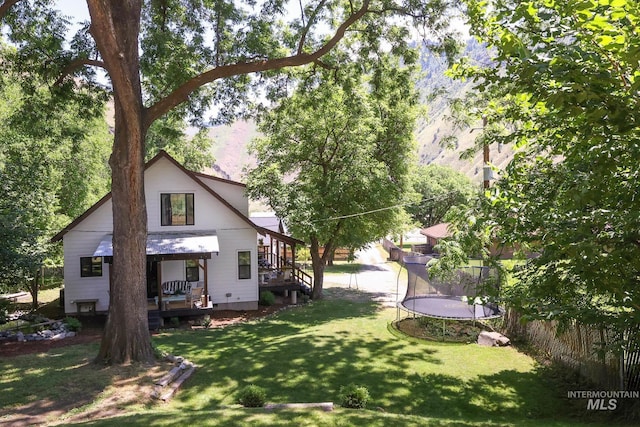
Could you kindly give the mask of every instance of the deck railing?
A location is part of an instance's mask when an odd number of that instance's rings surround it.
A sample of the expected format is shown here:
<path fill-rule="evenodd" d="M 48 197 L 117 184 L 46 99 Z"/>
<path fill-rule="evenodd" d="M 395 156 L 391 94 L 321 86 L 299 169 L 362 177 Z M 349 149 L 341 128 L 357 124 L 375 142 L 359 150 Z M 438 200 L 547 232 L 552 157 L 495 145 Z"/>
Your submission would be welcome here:
<path fill-rule="evenodd" d="M 277 257 L 276 254 L 270 253 L 265 254 L 261 254 L 265 257 L 263 259 L 268 265 L 260 265 L 260 268 L 266 268 L 277 271 L 283 272 L 287 270 L 291 272 L 291 279 L 300 285 L 307 286 L 310 291 L 313 289 L 313 277 L 302 269 L 294 265 L 289 259 L 285 259 L 282 257 Z"/>
<path fill-rule="evenodd" d="M 313 289 L 313 277 L 301 269 L 294 266 L 293 271 L 293 276 L 296 281 L 302 285 L 307 285 L 310 291 Z"/>

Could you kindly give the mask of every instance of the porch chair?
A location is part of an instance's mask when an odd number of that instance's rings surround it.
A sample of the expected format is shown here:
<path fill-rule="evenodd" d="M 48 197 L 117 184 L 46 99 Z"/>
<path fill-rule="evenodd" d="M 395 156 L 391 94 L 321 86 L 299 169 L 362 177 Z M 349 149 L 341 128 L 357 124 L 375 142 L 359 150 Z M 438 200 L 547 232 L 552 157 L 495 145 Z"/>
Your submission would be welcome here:
<path fill-rule="evenodd" d="M 195 307 L 198 308 L 202 305 L 201 299 L 204 289 L 201 287 L 192 287 L 186 295 L 185 302 L 187 307 L 191 308 Z"/>

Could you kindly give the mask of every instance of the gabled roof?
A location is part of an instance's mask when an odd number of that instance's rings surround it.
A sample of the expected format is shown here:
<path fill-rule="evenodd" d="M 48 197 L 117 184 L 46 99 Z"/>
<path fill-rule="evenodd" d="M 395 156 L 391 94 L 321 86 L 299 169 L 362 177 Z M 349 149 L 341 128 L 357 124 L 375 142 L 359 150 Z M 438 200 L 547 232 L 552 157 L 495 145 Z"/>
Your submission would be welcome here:
<path fill-rule="evenodd" d="M 266 230 L 256 225 L 246 216 L 232 205 L 215 191 L 205 184 L 199 177 L 210 178 L 235 185 L 244 186 L 244 184 L 203 174 L 196 173 L 185 168 L 166 152 L 162 149 L 157 155 L 145 164 L 145 171 L 154 164 L 163 158 L 168 160 L 205 190 L 208 193 L 218 200 L 232 212 L 261 234 L 265 234 Z M 61 241 L 65 234 L 71 230 L 94 212 L 105 203 L 111 199 L 111 191 L 101 199 L 54 236 L 52 237 L 51 242 Z"/>
<path fill-rule="evenodd" d="M 286 231 L 282 222 L 275 214 L 274 212 L 255 212 L 248 217 L 257 225 L 266 229 L 277 232 L 282 233 Z"/>
<path fill-rule="evenodd" d="M 420 231 L 421 234 L 432 238 L 439 239 L 452 236 L 448 229 L 450 223 L 441 223 L 421 230 Z"/>
<path fill-rule="evenodd" d="M 224 183 L 239 186 L 245 188 L 246 188 L 246 184 L 244 183 L 231 180 L 211 175 L 198 172 L 191 171 L 195 176 L 213 180 Z"/>

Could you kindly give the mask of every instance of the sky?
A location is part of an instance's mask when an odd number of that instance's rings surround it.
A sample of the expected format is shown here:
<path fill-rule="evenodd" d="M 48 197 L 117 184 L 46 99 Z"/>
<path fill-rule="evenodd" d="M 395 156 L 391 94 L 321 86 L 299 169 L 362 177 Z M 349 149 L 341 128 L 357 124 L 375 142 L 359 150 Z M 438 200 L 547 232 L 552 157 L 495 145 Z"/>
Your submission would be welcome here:
<path fill-rule="evenodd" d="M 89 14 L 87 4 L 85 0 L 57 0 L 57 8 L 65 15 L 73 17 L 72 22 L 79 21 L 89 21 Z"/>

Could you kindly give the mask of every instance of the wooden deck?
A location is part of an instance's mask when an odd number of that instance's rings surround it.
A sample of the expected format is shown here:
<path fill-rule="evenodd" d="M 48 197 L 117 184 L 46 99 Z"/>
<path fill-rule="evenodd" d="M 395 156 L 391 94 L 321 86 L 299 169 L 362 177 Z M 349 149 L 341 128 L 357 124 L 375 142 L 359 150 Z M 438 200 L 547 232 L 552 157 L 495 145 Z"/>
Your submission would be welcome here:
<path fill-rule="evenodd" d="M 163 303 L 165 305 L 165 309 L 159 310 L 158 306 L 149 302 L 147 307 L 148 311 L 157 311 L 160 313 L 160 317 L 166 318 L 173 317 L 200 316 L 213 313 L 214 308 L 218 305 L 214 304 L 207 308 L 195 308 L 189 307 L 182 301 L 172 301 Z"/>
<path fill-rule="evenodd" d="M 297 291 L 307 295 L 310 294 L 311 289 L 304 286 L 297 282 L 292 280 L 288 281 L 273 281 L 273 280 L 259 285 L 259 291 L 270 291 L 274 292 L 293 291 Z"/>
<path fill-rule="evenodd" d="M 296 282 L 292 281 L 270 281 L 259 285 L 259 291 L 286 291 L 284 290 L 294 291 L 292 290 L 300 291 L 300 284 Z"/>

